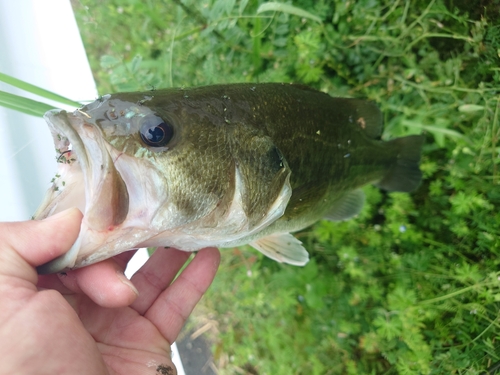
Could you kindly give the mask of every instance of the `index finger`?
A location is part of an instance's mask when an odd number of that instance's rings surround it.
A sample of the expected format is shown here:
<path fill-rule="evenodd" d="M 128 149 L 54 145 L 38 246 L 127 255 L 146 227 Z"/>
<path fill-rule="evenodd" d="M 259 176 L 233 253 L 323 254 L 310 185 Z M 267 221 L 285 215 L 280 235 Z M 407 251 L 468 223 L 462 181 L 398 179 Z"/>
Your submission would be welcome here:
<path fill-rule="evenodd" d="M 176 339 L 181 329 L 194 308 L 213 281 L 220 262 L 220 251 L 216 248 L 208 248 L 200 250 L 193 260 L 171 285 L 161 293 L 153 304 L 147 311 L 144 316 L 153 323 L 167 340 L 168 342 L 173 343 Z"/>

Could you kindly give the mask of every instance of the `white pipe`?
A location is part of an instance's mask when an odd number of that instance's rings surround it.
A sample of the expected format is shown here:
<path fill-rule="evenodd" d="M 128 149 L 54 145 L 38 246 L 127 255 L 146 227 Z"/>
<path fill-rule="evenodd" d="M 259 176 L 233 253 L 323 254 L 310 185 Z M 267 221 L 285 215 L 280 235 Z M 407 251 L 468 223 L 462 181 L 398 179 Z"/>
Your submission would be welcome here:
<path fill-rule="evenodd" d="M 94 100 L 98 95 L 69 0 L 17 0 L 15 1 L 0 1 L 0 71 L 7 74 L 75 100 Z M 29 219 L 35 211 L 56 171 L 55 152 L 49 130 L 43 119 L 38 118 L 0 107 L 0 221 Z M 20 95 L 34 97 L 1 83 L 0 89 Z"/>

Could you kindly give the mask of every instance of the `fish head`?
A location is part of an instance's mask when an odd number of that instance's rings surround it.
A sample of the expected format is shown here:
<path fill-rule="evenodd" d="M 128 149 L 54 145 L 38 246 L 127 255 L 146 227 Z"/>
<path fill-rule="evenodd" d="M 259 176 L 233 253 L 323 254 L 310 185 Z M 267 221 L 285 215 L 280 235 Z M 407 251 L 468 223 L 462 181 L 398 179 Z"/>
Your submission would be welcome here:
<path fill-rule="evenodd" d="M 290 172 L 279 151 L 265 135 L 255 133 L 255 129 L 236 124 L 229 127 L 223 112 L 210 100 L 188 101 L 182 91 L 173 89 L 169 91 L 144 93 L 126 93 L 107 95 L 71 113 L 61 110 L 50 111 L 44 116 L 50 128 L 58 155 L 59 168 L 55 178 L 34 218 L 42 219 L 71 207 L 78 207 L 84 215 L 78 239 L 68 253 L 39 268 L 39 273 L 49 273 L 88 265 L 133 248 L 170 245 L 192 250 L 245 236 L 282 216 L 291 194 L 289 183 Z M 261 177 L 267 173 L 269 177 L 263 187 Z"/>

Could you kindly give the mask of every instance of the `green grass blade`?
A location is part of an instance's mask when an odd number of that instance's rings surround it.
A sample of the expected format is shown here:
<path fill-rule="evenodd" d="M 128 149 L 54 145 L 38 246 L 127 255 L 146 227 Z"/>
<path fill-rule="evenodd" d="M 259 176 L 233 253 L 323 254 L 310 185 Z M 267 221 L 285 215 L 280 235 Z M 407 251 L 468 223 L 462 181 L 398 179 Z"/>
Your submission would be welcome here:
<path fill-rule="evenodd" d="M 0 106 L 6 107 L 27 114 L 39 117 L 43 116 L 45 112 L 54 108 L 53 106 L 47 104 L 23 97 L 2 91 L 0 91 Z"/>
<path fill-rule="evenodd" d="M 468 138 L 462 134 L 454 130 L 445 127 L 423 124 L 417 121 L 409 120 L 402 120 L 400 123 L 411 128 L 416 129 L 420 129 L 427 132 L 431 133 L 434 137 L 436 142 L 440 147 L 444 147 L 444 136 L 451 138 L 456 139 L 461 139 L 467 142 L 470 142 Z"/>
<path fill-rule="evenodd" d="M 0 72 L 0 80 L 8 84 L 23 90 L 34 94 L 42 97 L 48 99 L 61 103 L 76 107 L 80 107 L 82 104 L 71 100 L 59 95 L 26 82 L 10 76 Z"/>
<path fill-rule="evenodd" d="M 253 31 L 254 35 L 253 40 L 253 54 L 252 52 L 254 70 L 257 74 L 260 73 L 262 65 L 262 59 L 260 54 L 261 52 L 261 45 L 262 45 L 261 41 L 262 37 L 261 30 L 261 19 L 257 17 L 254 21 Z"/>
<path fill-rule="evenodd" d="M 268 11 L 282 12 L 313 20 L 319 23 L 323 23 L 320 18 L 302 9 L 288 4 L 276 2 L 268 2 L 260 5 L 257 10 L 257 14 L 259 14 Z"/>
<path fill-rule="evenodd" d="M 466 113 L 470 113 L 474 112 L 483 111 L 485 107 L 481 105 L 471 104 L 465 104 L 458 107 L 458 111 L 461 112 Z"/>

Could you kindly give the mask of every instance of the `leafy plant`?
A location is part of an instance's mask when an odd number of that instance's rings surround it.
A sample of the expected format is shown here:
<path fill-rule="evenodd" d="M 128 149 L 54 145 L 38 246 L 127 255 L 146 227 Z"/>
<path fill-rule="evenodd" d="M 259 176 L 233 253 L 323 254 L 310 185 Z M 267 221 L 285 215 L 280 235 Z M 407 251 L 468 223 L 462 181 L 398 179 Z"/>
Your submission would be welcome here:
<path fill-rule="evenodd" d="M 479 374 L 495 371 L 500 360 L 499 338 L 500 284 L 500 182 L 499 178 L 500 148 L 500 37 L 498 0 L 481 0 L 481 6 L 457 0 L 408 1 L 366 0 L 352 1 L 334 0 L 274 2 L 247 0 L 190 0 L 158 1 L 112 0 L 74 0 L 74 7 L 93 70 L 101 92 L 147 90 L 154 87 L 199 85 L 215 83 L 280 81 L 305 83 L 336 96 L 362 97 L 376 101 L 385 115 L 384 139 L 421 132 L 427 136 L 422 165 L 425 180 L 415 194 L 388 194 L 370 186 L 366 188 L 367 203 L 357 219 L 340 223 L 322 221 L 297 234 L 313 256 L 307 267 L 299 268 L 278 264 L 247 248 L 226 250 L 217 279 L 193 320 L 209 315 L 219 326 L 212 338 L 214 358 L 221 374 Z"/>

